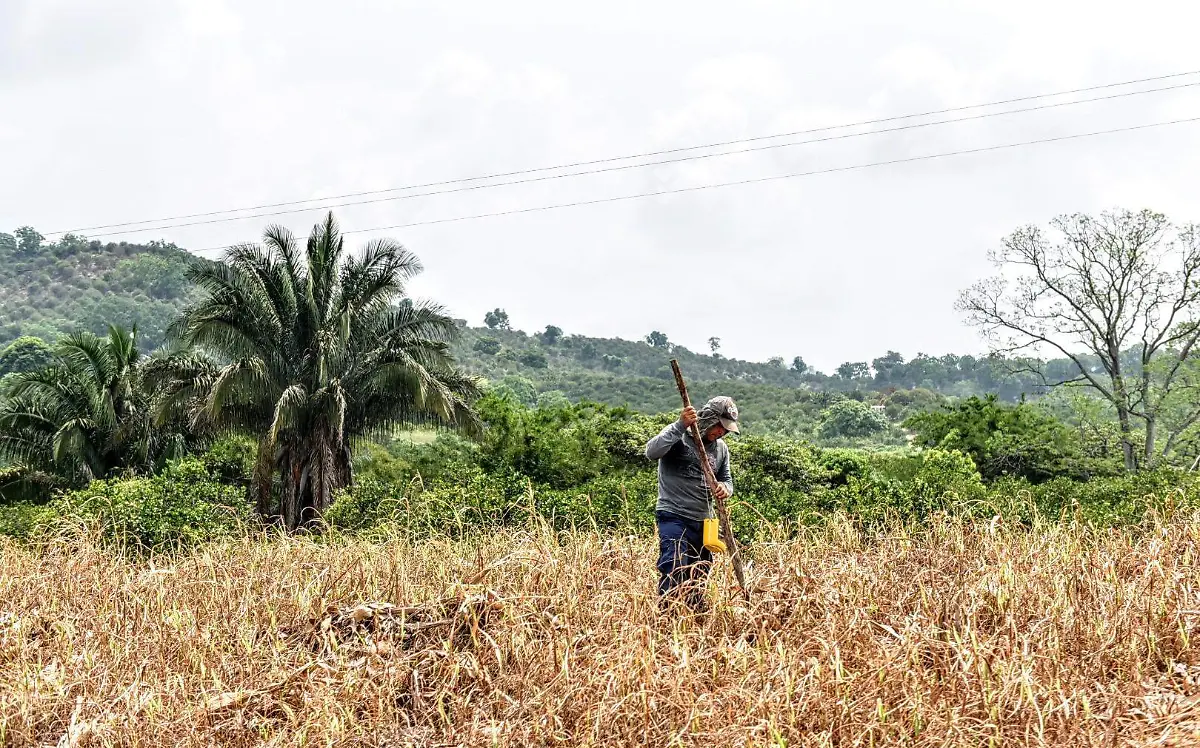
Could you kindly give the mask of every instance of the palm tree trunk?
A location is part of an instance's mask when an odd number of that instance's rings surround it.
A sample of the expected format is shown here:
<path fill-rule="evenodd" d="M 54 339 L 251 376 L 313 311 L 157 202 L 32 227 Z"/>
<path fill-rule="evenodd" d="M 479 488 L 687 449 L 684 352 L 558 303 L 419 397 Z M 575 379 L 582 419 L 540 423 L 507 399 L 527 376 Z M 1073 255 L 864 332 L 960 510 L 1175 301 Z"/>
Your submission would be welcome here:
<path fill-rule="evenodd" d="M 271 517 L 273 467 L 275 462 L 274 445 L 269 438 L 264 436 L 258 443 L 258 453 L 254 470 L 251 489 L 255 499 L 257 513 L 263 518 Z"/>
<path fill-rule="evenodd" d="M 281 499 L 282 506 L 281 508 L 285 526 L 290 532 L 298 527 L 301 518 L 302 498 L 302 472 L 300 462 L 290 449 L 284 462 L 283 481 L 283 487 Z"/>
<path fill-rule="evenodd" d="M 311 464 L 305 464 L 298 474 L 295 514 L 295 524 L 292 529 L 295 529 L 311 521 L 312 517 L 313 497 L 313 477 Z"/>
<path fill-rule="evenodd" d="M 327 436 L 321 440 L 321 448 L 318 453 L 321 461 L 320 470 L 319 492 L 316 496 L 315 507 L 318 513 L 324 512 L 332 502 L 333 492 L 338 485 L 335 455 L 335 446 Z"/>

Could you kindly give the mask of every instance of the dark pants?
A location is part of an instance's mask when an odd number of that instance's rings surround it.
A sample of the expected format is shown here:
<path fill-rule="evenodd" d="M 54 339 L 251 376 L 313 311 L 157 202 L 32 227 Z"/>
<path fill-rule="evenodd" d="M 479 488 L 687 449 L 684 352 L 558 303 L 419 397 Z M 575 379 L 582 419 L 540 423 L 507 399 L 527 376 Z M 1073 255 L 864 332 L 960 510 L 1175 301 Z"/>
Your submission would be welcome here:
<path fill-rule="evenodd" d="M 660 554 L 657 564 L 659 575 L 659 592 L 661 600 L 682 599 L 694 610 L 701 610 L 704 606 L 704 589 L 712 562 L 712 553 L 703 547 L 703 523 L 661 511 L 656 513 L 656 521 L 660 544 Z"/>

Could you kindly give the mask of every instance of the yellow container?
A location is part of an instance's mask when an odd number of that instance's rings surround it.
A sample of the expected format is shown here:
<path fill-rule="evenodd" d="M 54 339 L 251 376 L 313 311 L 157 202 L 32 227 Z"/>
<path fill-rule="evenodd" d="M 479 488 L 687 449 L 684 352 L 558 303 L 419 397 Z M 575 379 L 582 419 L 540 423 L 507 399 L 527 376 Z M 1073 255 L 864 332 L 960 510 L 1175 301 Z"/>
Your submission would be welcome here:
<path fill-rule="evenodd" d="M 703 543 L 705 548 L 714 553 L 725 553 L 727 550 L 725 543 L 720 539 L 719 532 L 719 521 L 715 518 L 706 518 L 703 523 Z"/>

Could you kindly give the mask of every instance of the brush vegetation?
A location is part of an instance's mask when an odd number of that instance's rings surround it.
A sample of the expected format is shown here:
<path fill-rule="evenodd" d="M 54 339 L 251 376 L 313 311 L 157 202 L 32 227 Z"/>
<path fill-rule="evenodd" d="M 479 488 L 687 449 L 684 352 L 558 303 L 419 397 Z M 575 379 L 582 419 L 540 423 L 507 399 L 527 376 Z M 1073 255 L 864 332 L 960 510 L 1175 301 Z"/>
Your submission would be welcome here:
<path fill-rule="evenodd" d="M 76 534 L 27 545 L 0 543 L 0 745 L 304 745 L 473 746 L 1190 745 L 1200 738 L 1200 595 L 1196 587 L 1199 527 L 1194 516 L 1167 511 L 1133 527 L 1111 531 L 1071 522 L 966 521 L 940 514 L 922 528 L 896 524 L 868 533 L 844 518 L 792 539 L 764 540 L 750 549 L 752 604 L 734 593 L 726 563 L 719 565 L 710 586 L 714 607 L 706 617 L 657 615 L 650 538 L 589 531 L 556 532 L 543 523 L 456 538 L 311 539 L 244 534 L 193 552 L 136 561 Z"/>

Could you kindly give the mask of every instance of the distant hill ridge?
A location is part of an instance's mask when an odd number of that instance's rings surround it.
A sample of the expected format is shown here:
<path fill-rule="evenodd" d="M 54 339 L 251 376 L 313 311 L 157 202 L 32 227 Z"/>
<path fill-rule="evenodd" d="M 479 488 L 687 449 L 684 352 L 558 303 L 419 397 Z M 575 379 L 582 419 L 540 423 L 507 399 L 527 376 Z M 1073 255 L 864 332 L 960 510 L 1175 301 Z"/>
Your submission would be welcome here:
<path fill-rule="evenodd" d="M 192 291 L 184 276 L 190 261 L 201 261 L 175 245 L 155 241 L 147 244 L 103 243 L 69 235 L 58 241 L 48 243 L 36 232 L 25 227 L 13 235 L 0 233 L 0 342 L 5 343 L 25 334 L 51 340 L 63 334 L 84 330 L 101 333 L 109 323 L 138 327 L 143 346 L 154 347 L 162 343 L 168 326 L 176 319 Z"/>
<path fill-rule="evenodd" d="M 453 349 L 466 369 L 493 380 L 530 381 L 538 392 L 560 392 L 572 400 L 583 398 L 655 411 L 675 403 L 668 363 L 670 356 L 679 358 L 690 380 L 730 388 L 764 387 L 780 391 L 876 391 L 922 388 L 953 396 L 994 391 L 1007 400 L 1036 389 L 1033 378 L 1012 375 L 1003 361 L 966 356 L 918 357 L 908 362 L 892 351 L 870 362 L 848 362 L 831 375 L 809 370 L 796 355 L 767 362 L 750 362 L 717 355 L 702 355 L 671 344 L 665 335 L 649 330 L 645 341 L 578 336 L 552 327 L 536 335 L 506 328 L 508 318 L 498 309 L 487 316 L 496 329 L 461 323 L 464 333 Z M 140 329 L 142 346 L 152 349 L 163 342 L 166 331 L 194 293 L 184 277 L 190 262 L 204 262 L 172 243 L 105 243 L 71 235 L 49 242 L 28 226 L 11 234 L 0 233 L 0 346 L 25 334 L 48 339 L 79 330 L 102 332 L 109 322 Z M 780 350 L 790 349 L 791 341 L 780 339 Z"/>

